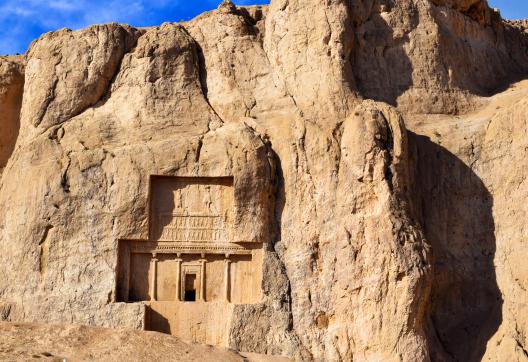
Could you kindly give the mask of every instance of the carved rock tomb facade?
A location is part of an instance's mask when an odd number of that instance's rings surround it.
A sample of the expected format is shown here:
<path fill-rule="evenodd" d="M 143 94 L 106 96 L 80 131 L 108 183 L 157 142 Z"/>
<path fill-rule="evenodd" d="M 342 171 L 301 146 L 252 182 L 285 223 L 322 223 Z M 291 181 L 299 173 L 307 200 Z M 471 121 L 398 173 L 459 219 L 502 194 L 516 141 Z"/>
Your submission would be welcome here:
<path fill-rule="evenodd" d="M 261 153 L 261 167 L 228 162 L 238 166 L 236 175 L 200 176 L 150 175 L 148 195 L 148 239 L 123 238 L 118 241 L 116 299 L 117 303 L 138 304 L 145 306 L 144 329 L 173 334 L 185 340 L 222 346 L 229 346 L 230 323 L 235 306 L 256 305 L 263 302 L 262 286 L 264 254 L 269 241 L 271 214 L 274 210 L 272 185 L 274 172 L 273 160 L 268 146 L 262 143 L 255 153 Z M 259 168 L 265 170 L 266 178 L 257 180 Z"/>

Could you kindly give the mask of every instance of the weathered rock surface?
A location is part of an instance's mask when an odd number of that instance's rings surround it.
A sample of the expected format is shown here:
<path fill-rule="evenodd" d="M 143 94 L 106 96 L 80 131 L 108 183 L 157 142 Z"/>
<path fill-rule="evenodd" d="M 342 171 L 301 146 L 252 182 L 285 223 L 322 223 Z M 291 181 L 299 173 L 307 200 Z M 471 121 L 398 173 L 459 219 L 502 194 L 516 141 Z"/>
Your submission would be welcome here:
<path fill-rule="evenodd" d="M 211 347 L 185 343 L 174 337 L 154 332 L 129 331 L 69 325 L 46 325 L 0 323 L 0 360 L 11 361 L 26 361 L 36 359 L 41 359 L 47 361 L 103 361 L 116 360 L 139 361 L 207 361 L 288 362 L 286 358 L 248 354 L 241 355 L 235 352 Z"/>
<path fill-rule="evenodd" d="M 1 131 L 0 134 L 0 176 L 14 148 L 20 126 L 20 112 L 24 82 L 24 72 L 23 59 L 20 57 L 0 57 L 0 107 L 2 114 L 0 120 Z"/>
<path fill-rule="evenodd" d="M 364 96 L 397 105 L 403 111 L 415 113 L 458 113 L 471 110 L 477 101 L 476 96 L 489 96 L 512 81 L 523 77 L 527 71 L 526 56 L 527 38 L 501 20 L 499 15 L 488 8 L 485 1 L 444 0 L 426 1 L 403 0 L 375 6 L 360 19 L 355 32 L 357 50 L 352 53 L 354 72 L 359 90 Z"/>
<path fill-rule="evenodd" d="M 527 256 L 525 219 L 528 211 L 525 199 L 528 191 L 526 181 L 527 124 L 526 119 L 528 108 L 528 83 L 524 81 L 489 99 L 486 106 L 473 113 L 461 116 L 408 116 L 407 124 L 417 151 L 416 186 L 420 216 L 425 234 L 434 251 L 434 278 L 432 286 L 430 338 L 434 360 L 518 360 L 526 360 L 527 332 L 526 287 L 528 283 L 528 271 L 524 262 Z"/>
<path fill-rule="evenodd" d="M 24 89 L 24 100 L 21 112 L 21 117 L 27 125 L 23 123 L 22 127 L 31 126 L 45 130 L 52 126 L 57 125 L 81 113 L 88 108 L 94 105 L 103 97 L 115 74 L 125 53 L 129 51 L 135 44 L 138 30 L 110 24 L 93 26 L 82 32 L 76 32 L 66 29 L 44 34 L 38 41 L 32 44 L 27 54 L 26 76 L 28 80 Z"/>
<path fill-rule="evenodd" d="M 526 307 L 528 276 L 524 269 L 526 203 L 526 95 L 523 82 L 514 90 L 489 97 L 513 81 L 528 76 L 528 39 L 522 24 L 508 24 L 483 1 L 378 0 L 360 1 L 273 0 L 269 7 L 238 8 L 229 2 L 189 22 L 142 29 L 110 24 L 73 32 L 64 29 L 36 39 L 22 61 L 0 60 L 0 125 L 14 128 L 0 154 L 7 162 L 0 181 L 0 318 L 8 321 L 61 322 L 144 329 L 148 305 L 116 302 L 118 240 L 149 238 L 149 176 L 234 177 L 236 228 L 239 240 L 264 242 L 260 303 L 232 305 L 226 347 L 242 351 L 286 356 L 307 361 L 521 360 L 527 355 Z M 13 151 L 19 116 L 20 132 Z"/>
<path fill-rule="evenodd" d="M 486 0 L 431 0 L 435 5 L 442 6 L 446 6 L 458 11 L 467 16 L 473 20 L 483 25 L 490 25 L 492 15 L 492 11 L 489 7 Z"/>

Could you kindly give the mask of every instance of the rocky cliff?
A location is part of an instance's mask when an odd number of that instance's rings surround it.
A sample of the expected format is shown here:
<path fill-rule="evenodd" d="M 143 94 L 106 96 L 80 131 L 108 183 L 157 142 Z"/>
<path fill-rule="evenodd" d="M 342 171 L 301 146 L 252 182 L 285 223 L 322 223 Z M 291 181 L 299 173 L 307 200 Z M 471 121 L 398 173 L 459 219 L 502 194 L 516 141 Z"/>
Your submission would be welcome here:
<path fill-rule="evenodd" d="M 231 305 L 225 346 L 241 351 L 281 355 L 304 361 L 432 361 L 526 360 L 528 347 L 526 244 L 526 117 L 526 83 L 508 86 L 528 76 L 528 39 L 523 22 L 507 23 L 482 0 L 375 0 L 359 1 L 273 0 L 268 7 L 237 7 L 226 0 L 218 9 L 190 21 L 138 29 L 117 24 L 99 25 L 78 31 L 62 30 L 41 36 L 22 58 L 0 58 L 0 238 L 0 317 L 7 321 L 62 322 L 145 329 L 146 308 L 142 303 L 120 303 L 116 294 L 119 239 L 149 239 L 149 177 L 234 177 L 240 233 L 257 236 L 264 244 L 260 303 Z"/>

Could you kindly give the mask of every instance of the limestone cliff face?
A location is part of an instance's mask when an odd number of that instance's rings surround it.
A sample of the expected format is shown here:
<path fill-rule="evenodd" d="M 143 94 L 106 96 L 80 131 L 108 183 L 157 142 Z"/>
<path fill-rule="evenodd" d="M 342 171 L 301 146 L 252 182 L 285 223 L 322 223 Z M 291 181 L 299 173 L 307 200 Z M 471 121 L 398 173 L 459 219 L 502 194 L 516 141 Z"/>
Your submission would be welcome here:
<path fill-rule="evenodd" d="M 23 60 L 19 57 L 0 57 L 0 108 L 2 112 L 2 127 L 0 135 L 0 176 L 13 150 L 18 134 L 20 126 L 20 112 L 24 82 L 24 71 Z"/>
<path fill-rule="evenodd" d="M 377 0 L 359 1 L 273 0 L 269 7 L 237 8 L 229 2 L 189 22 L 142 29 L 114 24 L 100 25 L 79 31 L 62 30 L 46 34 L 33 43 L 23 60 L 0 59 L 0 167 L 7 163 L 0 177 L 0 318 L 12 321 L 69 322 L 128 328 L 146 328 L 147 305 L 140 303 L 119 303 L 115 288 L 119 278 L 118 239 L 149 239 L 149 177 L 233 177 L 237 239 L 263 243 L 259 303 L 229 304 L 226 314 L 225 346 L 242 351 L 283 355 L 306 361 L 394 360 L 403 361 L 505 359 L 523 358 L 528 345 L 524 307 L 528 277 L 523 271 L 525 170 L 512 174 L 506 165 L 525 164 L 526 102 L 521 100 L 486 117 L 432 116 L 474 110 L 493 103 L 487 96 L 528 74 L 527 38 L 521 26 L 506 23 L 482 1 Z"/>
<path fill-rule="evenodd" d="M 434 251 L 434 276 L 430 309 L 430 339 L 436 360 L 449 360 L 455 358 L 462 360 L 522 360 L 526 354 L 526 286 L 528 282 L 525 264 L 518 260 L 526 258 L 526 231 L 521 220 L 527 217 L 525 169 L 526 141 L 527 83 L 523 82 L 490 98 L 485 106 L 475 112 L 458 116 L 431 115 L 411 116 L 407 118 L 418 160 L 416 168 L 416 194 L 421 210 L 415 213 L 422 219 L 425 234 Z"/>
<path fill-rule="evenodd" d="M 526 54 L 526 37 L 501 20 L 499 15 L 487 7 L 485 1 L 444 0 L 424 1 L 403 0 L 394 2 L 388 1 L 373 2 L 369 12 L 358 20 L 355 36 L 357 49 L 352 54 L 354 72 L 359 90 L 366 97 L 384 101 L 397 106 L 400 110 L 413 113 L 458 113 L 468 111 L 475 107 L 476 97 L 489 96 L 511 81 L 522 78 L 527 73 Z"/>

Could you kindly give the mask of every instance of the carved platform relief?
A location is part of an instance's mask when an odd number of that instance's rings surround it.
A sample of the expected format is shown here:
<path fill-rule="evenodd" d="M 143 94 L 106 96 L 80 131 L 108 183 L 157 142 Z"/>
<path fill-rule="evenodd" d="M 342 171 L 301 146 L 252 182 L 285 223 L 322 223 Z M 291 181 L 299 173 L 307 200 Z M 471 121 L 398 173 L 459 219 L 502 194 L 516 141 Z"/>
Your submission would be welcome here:
<path fill-rule="evenodd" d="M 160 177 L 152 179 L 151 190 L 151 235 L 153 240 L 164 241 L 176 241 L 194 243 L 228 243 L 230 238 L 233 208 L 233 178 L 168 178 Z"/>
<path fill-rule="evenodd" d="M 236 304 L 255 304 L 261 302 L 261 292 L 263 251 L 261 244 L 236 242 L 233 234 L 234 200 L 233 177 L 200 178 L 151 176 L 149 195 L 149 236 L 147 240 L 119 240 L 118 274 L 116 300 L 124 302 L 146 302 L 148 307 L 146 313 L 145 328 L 176 335 L 185 340 L 227 346 L 232 307 Z"/>

